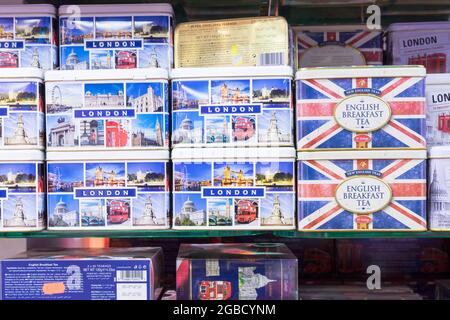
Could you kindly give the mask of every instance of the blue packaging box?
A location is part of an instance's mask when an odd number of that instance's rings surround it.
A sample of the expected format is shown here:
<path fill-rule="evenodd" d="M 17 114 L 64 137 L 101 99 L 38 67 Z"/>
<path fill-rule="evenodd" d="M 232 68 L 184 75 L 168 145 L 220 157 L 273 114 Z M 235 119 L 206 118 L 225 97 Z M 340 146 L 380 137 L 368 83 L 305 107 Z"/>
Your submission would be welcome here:
<path fill-rule="evenodd" d="M 32 250 L 11 258 L 0 261 L 0 282 L 1 300 L 153 300 L 158 298 L 157 293 L 159 291 L 160 277 L 163 267 L 162 248 L 143 247 L 139 248 L 78 249 Z"/>
<path fill-rule="evenodd" d="M 246 244 L 182 244 L 177 258 L 177 300 L 296 300 L 298 295 L 298 260 L 285 244 L 273 243 L 248 243 Z"/>

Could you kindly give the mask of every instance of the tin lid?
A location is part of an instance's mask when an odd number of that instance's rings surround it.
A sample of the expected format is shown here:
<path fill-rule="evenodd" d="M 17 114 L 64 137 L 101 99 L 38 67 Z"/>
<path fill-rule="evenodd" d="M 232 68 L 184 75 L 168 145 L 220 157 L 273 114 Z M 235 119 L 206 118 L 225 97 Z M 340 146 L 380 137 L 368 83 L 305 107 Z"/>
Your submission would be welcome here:
<path fill-rule="evenodd" d="M 42 69 L 36 68 L 3 68 L 5 69 L 1 69 L 0 75 L 0 79 L 12 78 L 16 79 L 21 78 L 34 78 L 42 80 L 44 79 L 44 72 Z"/>
<path fill-rule="evenodd" d="M 434 85 L 443 84 L 450 85 L 450 73 L 445 73 L 447 74 L 441 73 L 437 74 L 427 74 L 426 79 L 426 85 Z"/>
<path fill-rule="evenodd" d="M 450 146 L 435 146 L 428 148 L 428 157 L 431 158 L 450 158 Z"/>
<path fill-rule="evenodd" d="M 296 80 L 311 79 L 347 78 L 370 77 L 372 78 L 377 77 L 424 77 L 426 74 L 426 69 L 420 65 L 413 65 L 409 66 L 362 66 L 340 67 L 326 67 L 300 68 L 296 74 Z"/>
<path fill-rule="evenodd" d="M 318 151 L 308 152 L 297 152 L 297 160 L 335 160 L 368 159 L 426 159 L 426 150 L 374 150 L 372 149 L 370 150 L 334 151 L 324 151 L 316 152 Z"/>
<path fill-rule="evenodd" d="M 423 31 L 432 30 L 436 31 L 440 29 L 442 30 L 446 30 L 450 29 L 450 21 L 432 21 L 428 22 L 412 22 L 398 23 L 394 23 L 389 26 L 387 30 L 389 32 L 406 31 L 410 32 L 415 31 Z"/>
<path fill-rule="evenodd" d="M 19 161 L 41 161 L 45 160 L 45 154 L 43 151 L 35 150 L 0 150 L 0 161 L 12 161 L 10 162 Z"/>
<path fill-rule="evenodd" d="M 106 15 L 122 15 L 126 14 L 133 15 L 144 15 L 149 14 L 153 15 L 158 14 L 174 15 L 173 9 L 171 5 L 166 3 L 157 3 L 135 4 L 128 4 L 118 4 L 112 5 L 108 4 L 102 5 L 103 4 L 85 5 L 78 5 L 81 11 L 81 14 Z M 67 5 L 59 6 L 59 15 L 63 17 L 64 16 L 72 15 L 73 13 L 70 8 L 71 6 Z"/>
<path fill-rule="evenodd" d="M 288 147 L 274 148 L 268 147 L 254 148 L 237 147 L 239 148 L 175 148 L 172 152 L 172 159 L 177 160 L 219 159 L 217 160 L 226 159 L 238 159 L 241 161 L 245 161 L 245 159 L 275 159 L 273 160 L 282 159 L 295 159 L 295 149 Z"/>
<path fill-rule="evenodd" d="M 99 70 L 59 70 L 47 71 L 45 74 L 45 81 L 72 81 L 113 80 L 146 80 L 159 79 L 168 80 L 168 74 L 167 70 L 159 68 L 142 68 L 140 69 L 129 69 Z"/>
<path fill-rule="evenodd" d="M 327 31 L 334 32 L 349 31 L 353 31 L 364 30 L 372 32 L 381 32 L 381 30 L 369 30 L 365 24 L 351 24 L 341 25 L 335 24 L 337 25 L 298 25 L 292 26 L 293 30 L 296 32 L 322 32 Z"/>
<path fill-rule="evenodd" d="M 15 15 L 21 15 L 25 16 L 42 14 L 43 15 L 56 15 L 56 9 L 53 5 L 47 4 L 27 4 L 5 5 L 1 4 L 1 9 L 0 16 Z"/>
<path fill-rule="evenodd" d="M 177 68 L 172 70 L 170 75 L 171 79 L 186 78 L 210 78 L 233 77 L 273 77 L 278 76 L 289 77 L 293 77 L 293 69 L 289 66 L 265 66 L 261 67 L 221 67 L 211 68 L 207 67 L 191 68 Z"/>
<path fill-rule="evenodd" d="M 120 151 L 109 151 L 71 151 L 67 152 L 59 151 L 51 151 L 47 152 L 47 161 L 62 161 L 105 160 L 120 160 L 124 161 L 129 160 L 169 160 L 170 156 L 168 150 L 153 150 L 149 151 L 145 150 L 134 150 Z"/>

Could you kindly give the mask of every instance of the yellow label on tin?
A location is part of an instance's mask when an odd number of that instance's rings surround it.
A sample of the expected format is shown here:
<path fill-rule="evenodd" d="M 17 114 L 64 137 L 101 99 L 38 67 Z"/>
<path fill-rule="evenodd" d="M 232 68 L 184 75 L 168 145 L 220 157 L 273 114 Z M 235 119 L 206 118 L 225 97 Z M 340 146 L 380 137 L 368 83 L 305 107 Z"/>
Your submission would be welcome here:
<path fill-rule="evenodd" d="M 289 65 L 289 49 L 288 26 L 286 20 L 281 17 L 259 17 L 255 18 L 220 20 L 179 24 L 175 31 L 175 68 L 182 67 L 236 66 Z"/>

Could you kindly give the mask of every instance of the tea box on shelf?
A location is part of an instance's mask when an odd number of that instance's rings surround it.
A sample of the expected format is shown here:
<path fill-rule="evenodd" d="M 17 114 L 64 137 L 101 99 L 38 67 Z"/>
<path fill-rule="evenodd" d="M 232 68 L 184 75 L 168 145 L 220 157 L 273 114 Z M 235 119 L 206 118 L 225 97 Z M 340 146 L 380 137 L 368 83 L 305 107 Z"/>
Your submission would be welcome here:
<path fill-rule="evenodd" d="M 295 148 L 261 148 L 207 149 L 173 149 L 172 155 L 173 169 L 172 189 L 173 205 L 173 228 L 198 230 L 225 229 L 253 230 L 266 229 L 270 230 L 295 229 Z"/>
<path fill-rule="evenodd" d="M 296 73 L 297 117 L 297 149 L 308 151 L 370 149 L 424 149 L 426 145 L 425 136 L 425 69 L 421 66 L 367 66 L 361 67 L 307 68 L 301 69 Z"/>
<path fill-rule="evenodd" d="M 298 152 L 298 228 L 302 231 L 420 231 L 427 230 L 426 209 L 426 150 L 399 150 L 393 151 L 365 150 L 363 151 Z"/>
<path fill-rule="evenodd" d="M 287 20 L 280 16 L 270 16 L 268 17 L 259 17 L 188 22 L 177 25 L 175 32 L 175 68 L 186 67 L 210 67 L 275 66 L 290 65 L 291 59 L 290 54 L 289 32 Z"/>
<path fill-rule="evenodd" d="M 57 71 L 47 72 L 45 76 L 46 92 L 46 117 L 47 151 L 54 151 L 131 149 L 133 150 L 168 149 L 169 143 L 168 129 L 169 125 L 168 96 L 168 72 L 163 69 L 136 69 L 132 70 L 110 70 L 106 72 L 97 70 Z"/>
<path fill-rule="evenodd" d="M 422 65 L 426 67 L 427 73 L 446 73 L 450 72 L 450 39 L 448 35 L 450 31 L 450 21 L 436 21 L 434 22 L 425 22 L 397 23 L 391 24 L 388 29 L 388 63 L 395 65 Z"/>
<path fill-rule="evenodd" d="M 172 36 L 174 12 L 171 5 L 164 3 L 155 3 L 151 4 L 95 5 L 78 5 L 77 7 L 64 5 L 59 8 L 60 51 L 61 69 L 66 70 L 93 69 L 159 68 L 170 69 L 173 63 L 173 40 Z"/>
<path fill-rule="evenodd" d="M 383 65 L 383 35 L 381 30 L 370 30 L 364 25 L 330 25 L 304 26 L 301 25 L 293 27 L 296 34 L 297 50 L 297 67 L 321 67 L 344 66 L 379 65 Z"/>
<path fill-rule="evenodd" d="M 143 151 L 123 152 L 47 152 L 47 192 L 48 230 L 119 230 L 162 229 L 169 228 L 169 212 L 170 202 L 168 170 L 169 151 Z"/>
<path fill-rule="evenodd" d="M 44 94 L 43 71 L 36 68 L 23 68 L 19 69 L 2 69 L 0 76 L 0 150 L 11 149 L 30 149 L 41 150 L 45 148 L 45 135 Z"/>
<path fill-rule="evenodd" d="M 297 259 L 285 244 L 273 243 L 252 243 L 238 244 L 229 243 L 225 244 L 181 244 L 177 260 L 177 271 L 176 275 L 177 291 L 177 299 L 182 300 L 296 300 L 298 295 L 298 266 Z"/>
<path fill-rule="evenodd" d="M 21 68 L 30 67 L 39 68 L 47 70 L 58 68 L 57 35 L 56 11 L 55 7 L 49 4 L 24 4 L 8 5 L 2 4 L 0 15 L 0 68 Z"/>
<path fill-rule="evenodd" d="M 25 252 L 11 258 L 0 260 L 0 277 L 2 281 L 2 289 L 0 299 L 7 300 L 157 300 L 163 273 L 163 260 L 162 247 L 139 247 L 137 248 L 67 249 L 36 249 Z"/>
<path fill-rule="evenodd" d="M 292 68 L 285 66 L 275 67 L 208 68 L 185 68 L 175 69 L 171 72 L 172 86 L 172 144 L 174 148 L 183 147 L 265 146 L 294 146 L 293 119 L 293 99 L 291 93 Z"/>
<path fill-rule="evenodd" d="M 428 146 L 449 145 L 450 143 L 450 74 L 428 74 L 426 78 L 426 96 L 427 106 L 426 117 L 427 115 L 426 124 L 426 137 Z"/>
<path fill-rule="evenodd" d="M 0 232 L 23 232 L 44 230 L 46 218 L 44 163 L 44 152 L 35 150 L 24 150 L 16 151 L 0 151 Z"/>

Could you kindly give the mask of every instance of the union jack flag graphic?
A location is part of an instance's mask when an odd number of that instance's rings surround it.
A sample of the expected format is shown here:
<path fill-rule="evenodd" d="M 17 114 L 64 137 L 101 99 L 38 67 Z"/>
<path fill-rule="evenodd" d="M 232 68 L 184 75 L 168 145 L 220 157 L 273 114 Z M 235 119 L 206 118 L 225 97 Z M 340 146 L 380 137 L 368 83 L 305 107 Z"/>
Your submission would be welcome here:
<path fill-rule="evenodd" d="M 374 149 L 405 148 L 424 149 L 426 145 L 425 136 L 426 129 L 425 110 L 424 82 L 423 77 L 417 76 L 392 77 L 317 79 L 305 79 L 297 80 L 297 148 L 301 150 L 352 149 Z M 370 132 L 356 132 L 345 129 L 337 122 L 334 113 L 337 104 L 354 93 L 366 89 L 374 93 L 384 102 L 389 105 L 391 112 L 389 120 L 385 125 L 378 129 Z M 370 66 L 366 72 L 370 75 Z M 365 97 L 363 93 L 358 96 Z"/>
<path fill-rule="evenodd" d="M 298 59 L 299 63 L 304 52 L 308 49 L 329 44 L 336 44 L 344 46 L 349 46 L 359 51 L 363 55 L 367 65 L 382 65 L 383 60 L 382 39 L 382 35 L 380 31 L 371 31 L 360 29 L 361 30 L 345 31 L 301 31 L 297 33 L 297 37 Z M 301 65 L 298 67 L 306 67 Z"/>
<path fill-rule="evenodd" d="M 398 160 L 390 159 L 360 159 L 356 160 L 342 159 L 340 160 L 300 160 L 298 166 L 299 173 L 298 196 L 299 230 L 306 231 L 349 230 L 376 230 L 380 231 L 407 230 L 426 230 L 427 225 L 426 218 L 426 159 L 402 159 Z M 347 211 L 339 204 L 336 198 L 336 191 L 344 182 L 349 180 L 353 173 L 357 173 L 357 177 L 366 177 L 375 173 L 379 179 L 389 186 L 391 191 L 384 207 L 377 212 L 361 214 Z"/>

